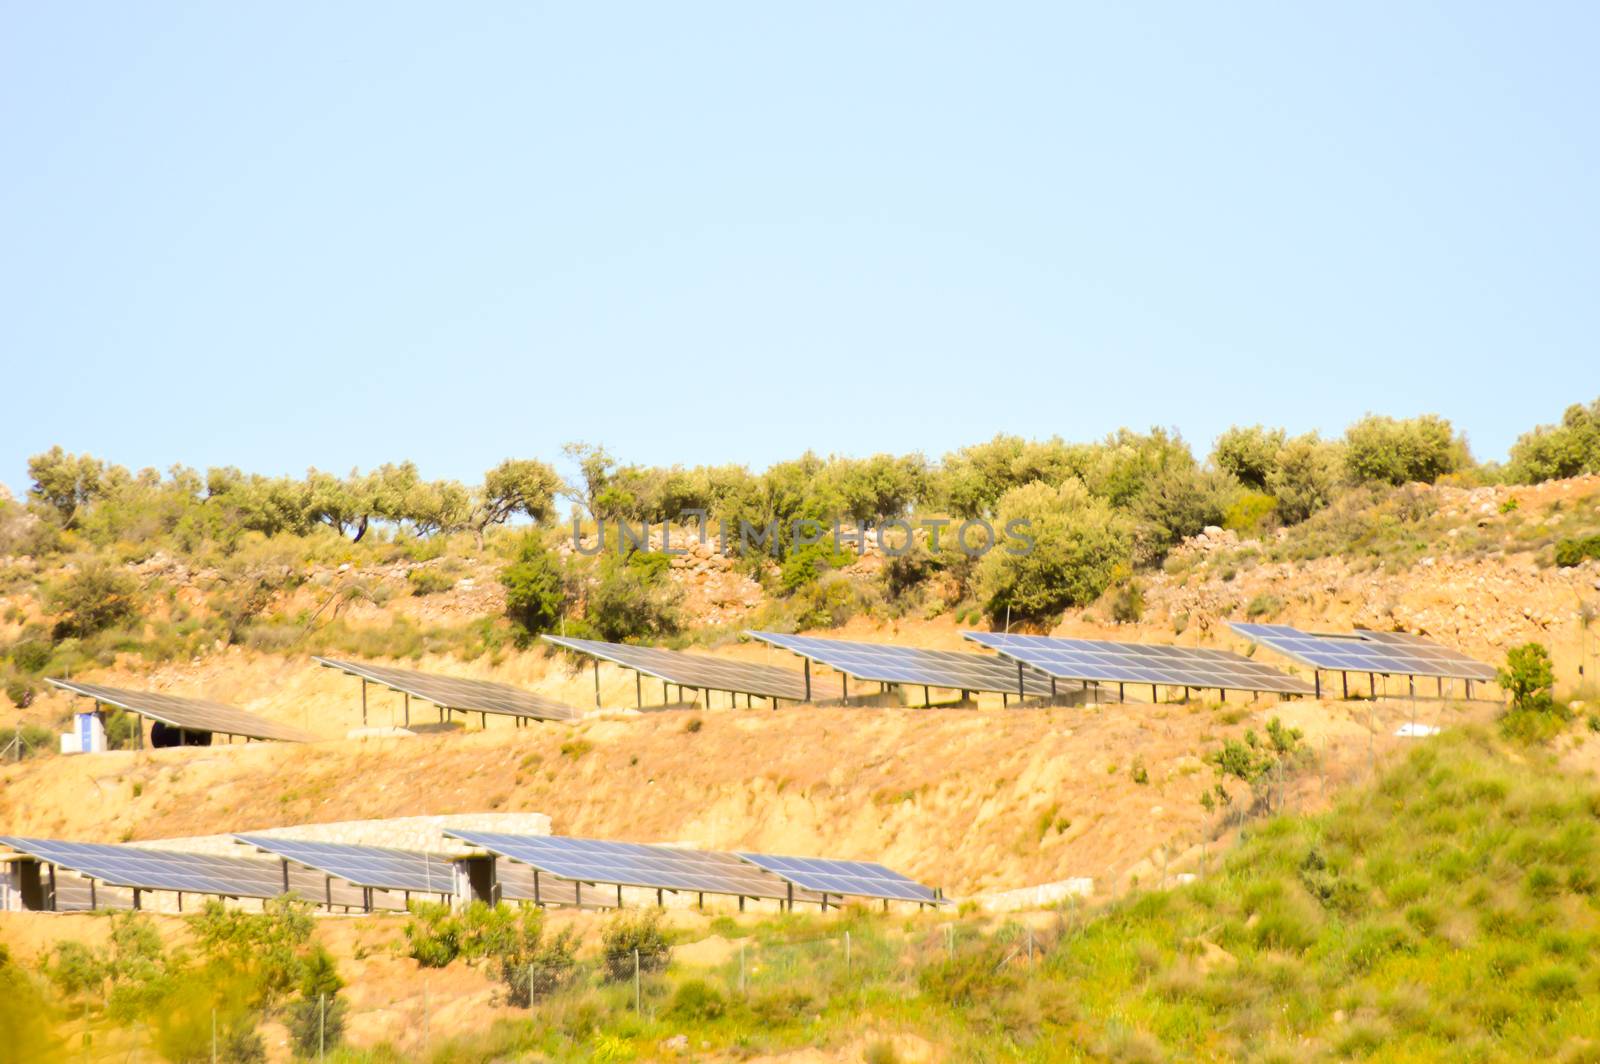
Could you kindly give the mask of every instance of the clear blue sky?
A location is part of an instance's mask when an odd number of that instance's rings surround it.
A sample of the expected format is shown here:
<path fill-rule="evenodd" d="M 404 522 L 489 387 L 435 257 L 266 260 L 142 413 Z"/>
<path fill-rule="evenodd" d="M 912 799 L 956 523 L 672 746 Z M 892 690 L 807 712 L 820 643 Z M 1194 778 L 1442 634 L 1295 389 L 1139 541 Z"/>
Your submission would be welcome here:
<path fill-rule="evenodd" d="M 411 457 L 427 475 L 472 478 L 504 456 L 556 457 L 564 440 L 602 441 L 626 461 L 766 463 L 801 452 L 942 451 L 1001 431 L 1088 440 L 1119 427 L 1175 426 L 1203 453 L 1228 424 L 1260 421 L 1336 433 L 1364 412 L 1445 414 L 1467 431 L 1479 457 L 1500 458 L 1518 432 L 1600 392 L 1599 6 L 1591 4 L 747 4 L 60 4 L 7 1 L 0 8 L 0 482 L 22 489 L 25 456 L 56 442 L 135 466 L 234 464 L 260 472 L 341 471 Z"/>

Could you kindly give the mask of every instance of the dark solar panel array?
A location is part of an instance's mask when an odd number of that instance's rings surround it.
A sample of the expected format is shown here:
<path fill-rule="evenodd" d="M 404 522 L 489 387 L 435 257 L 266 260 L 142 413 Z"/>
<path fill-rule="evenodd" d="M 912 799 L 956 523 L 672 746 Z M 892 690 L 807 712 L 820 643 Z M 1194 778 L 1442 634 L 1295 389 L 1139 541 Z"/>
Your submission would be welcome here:
<path fill-rule="evenodd" d="M 557 721 L 576 720 L 581 714 L 571 706 L 509 685 L 490 681 L 466 679 L 397 668 L 318 657 L 316 661 L 324 666 L 366 679 L 450 710 L 493 714 L 530 719 Z"/>
<path fill-rule="evenodd" d="M 387 890 L 440 894 L 451 894 L 455 891 L 453 865 L 448 858 L 418 851 L 290 839 L 261 835 L 234 834 L 238 841 L 347 881 L 358 886 Z"/>
<path fill-rule="evenodd" d="M 541 638 L 549 643 L 621 665 L 680 686 L 701 690 L 727 691 L 769 698 L 780 698 L 801 701 L 806 695 L 804 677 L 798 672 L 786 668 L 734 661 L 664 649 L 548 635 Z"/>
<path fill-rule="evenodd" d="M 1058 678 L 1102 682 L 1136 683 L 1260 692 L 1311 694 L 1314 690 L 1312 683 L 1223 649 L 1173 646 L 964 631 L 964 637 Z"/>
<path fill-rule="evenodd" d="M 556 836 L 528 836 L 452 829 L 446 834 L 501 856 L 530 865 L 542 871 L 571 881 L 767 898 L 785 898 L 788 889 L 782 881 L 726 853 Z"/>
<path fill-rule="evenodd" d="M 844 895 L 937 904 L 942 901 L 934 891 L 878 863 L 746 853 L 739 853 L 739 857 L 759 867 L 776 874 L 800 887 L 819 894 Z"/>
<path fill-rule="evenodd" d="M 298 742 L 315 741 L 316 736 L 295 727 L 270 720 L 220 703 L 159 693 L 136 691 L 59 679 L 49 679 L 50 683 L 61 689 L 139 714 L 178 728 L 199 732 L 226 734 L 259 739 Z"/>
<path fill-rule="evenodd" d="M 861 680 L 925 686 L 956 690 L 1010 693 L 1019 693 L 1019 671 L 1017 662 L 974 653 L 902 647 L 890 645 L 754 631 L 749 632 L 753 638 L 792 651 Z M 1020 683 L 1026 696 L 1052 696 L 1051 678 L 1024 664 L 1021 672 Z"/>
<path fill-rule="evenodd" d="M 1477 661 L 1423 637 L 1409 634 L 1360 630 L 1347 634 L 1322 634 L 1306 632 L 1288 625 L 1230 622 L 1230 627 L 1240 635 L 1319 670 L 1482 680 L 1495 680 L 1495 667 Z"/>
<path fill-rule="evenodd" d="M 823 894 L 933 903 L 939 902 L 937 893 L 877 863 L 698 850 L 556 836 L 525 836 L 451 829 L 447 835 L 569 881 L 768 898 L 790 898 L 818 902 Z"/>
<path fill-rule="evenodd" d="M 53 865 L 115 886 L 152 890 L 182 891 L 228 897 L 273 897 L 283 893 L 281 865 L 273 861 L 149 849 L 122 845 L 84 843 L 10 836 L 0 838 L 0 844 Z"/>

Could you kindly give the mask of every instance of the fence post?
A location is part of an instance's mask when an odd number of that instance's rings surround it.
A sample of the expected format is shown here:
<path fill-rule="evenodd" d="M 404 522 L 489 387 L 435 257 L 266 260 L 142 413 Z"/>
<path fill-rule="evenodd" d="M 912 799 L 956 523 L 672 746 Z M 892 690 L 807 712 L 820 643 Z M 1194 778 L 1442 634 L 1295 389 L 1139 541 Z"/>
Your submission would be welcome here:
<path fill-rule="evenodd" d="M 954 957 L 954 929 L 953 925 L 946 925 L 947 951 L 948 956 L 952 961 Z"/>
<path fill-rule="evenodd" d="M 318 1057 L 319 1061 L 324 1059 L 325 1051 L 326 994 L 319 994 L 319 1028 Z"/>
<path fill-rule="evenodd" d="M 534 999 L 534 968 L 531 962 L 526 967 L 526 977 L 529 1006 L 531 1009 Z"/>
<path fill-rule="evenodd" d="M 851 940 L 850 932 L 847 929 L 844 933 L 845 956 L 847 971 L 847 976 L 852 973 L 852 963 Z"/>
<path fill-rule="evenodd" d="M 633 951 L 634 965 L 634 976 L 635 1008 L 636 1014 L 642 1014 L 641 1003 L 640 978 L 640 955 L 639 951 L 636 947 Z"/>
<path fill-rule="evenodd" d="M 741 996 L 745 996 L 747 992 L 746 963 L 746 946 L 745 942 L 741 941 L 740 946 L 740 990 Z"/>
<path fill-rule="evenodd" d="M 1033 962 L 1033 953 L 1034 941 L 1033 930 L 1030 925 L 1027 929 L 1027 957 L 1030 964 Z"/>

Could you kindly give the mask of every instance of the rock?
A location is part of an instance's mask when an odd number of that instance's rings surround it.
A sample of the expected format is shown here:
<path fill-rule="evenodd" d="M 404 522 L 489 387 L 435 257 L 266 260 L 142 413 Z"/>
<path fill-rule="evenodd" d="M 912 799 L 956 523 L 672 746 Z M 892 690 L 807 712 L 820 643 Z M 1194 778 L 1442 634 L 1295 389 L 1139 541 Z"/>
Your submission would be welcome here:
<path fill-rule="evenodd" d="M 687 1052 L 689 1045 L 689 1041 L 686 1035 L 680 1033 L 668 1039 L 662 1043 L 663 1047 L 675 1053 L 682 1053 Z"/>

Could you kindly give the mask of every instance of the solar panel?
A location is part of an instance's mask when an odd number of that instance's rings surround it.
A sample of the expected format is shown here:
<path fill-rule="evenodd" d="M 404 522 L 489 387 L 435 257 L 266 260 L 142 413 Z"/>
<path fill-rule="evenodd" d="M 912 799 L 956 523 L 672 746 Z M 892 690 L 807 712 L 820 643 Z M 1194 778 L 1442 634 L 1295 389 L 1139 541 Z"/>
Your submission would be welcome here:
<path fill-rule="evenodd" d="M 789 893 L 784 881 L 748 864 L 729 853 L 558 836 L 526 836 L 464 830 L 448 830 L 446 834 L 512 860 L 523 862 L 544 872 L 570 881 L 766 898 L 785 898 Z"/>
<path fill-rule="evenodd" d="M 776 874 L 798 886 L 819 894 L 842 895 L 941 904 L 942 900 L 935 891 L 877 863 L 748 853 L 738 853 L 739 857 L 759 867 Z"/>
<path fill-rule="evenodd" d="M 962 635 L 1007 657 L 1027 663 L 1050 676 L 1085 681 L 1131 683 L 1277 693 L 1313 694 L 1313 684 L 1229 651 L 1214 648 L 1173 646 L 965 631 Z"/>
<path fill-rule="evenodd" d="M 1054 694 L 1050 677 L 1024 665 L 1019 679 L 1018 663 L 976 653 L 906 647 L 756 631 L 749 631 L 749 636 L 824 664 L 857 679 L 900 684 L 921 685 L 945 689 L 1018 694 L 1020 685 L 1026 695 L 1048 697 Z"/>
<path fill-rule="evenodd" d="M 49 679 L 50 683 L 59 688 L 160 721 L 168 725 L 186 730 L 243 736 L 257 739 L 302 742 L 316 741 L 316 736 L 297 728 L 270 720 L 220 703 L 159 693 L 136 691 L 59 679 Z"/>
<path fill-rule="evenodd" d="M 465 679 L 398 668 L 317 657 L 320 664 L 379 684 L 450 710 L 494 714 L 529 719 L 560 721 L 576 720 L 581 714 L 571 706 L 509 685 L 491 681 Z"/>
<path fill-rule="evenodd" d="M 699 690 L 729 691 L 769 698 L 780 698 L 802 701 L 806 696 L 805 678 L 796 671 L 779 667 L 733 661 L 671 650 L 549 635 L 542 639 L 552 644 L 615 663 L 674 684 Z"/>
<path fill-rule="evenodd" d="M 290 839 L 261 835 L 234 834 L 233 838 L 243 843 L 347 881 L 358 886 L 378 889 L 452 895 L 455 891 L 453 864 L 447 857 L 418 851 Z"/>
<path fill-rule="evenodd" d="M 21 837 L 0 836 L 0 844 L 48 863 L 115 886 L 149 890 L 179 891 L 228 897 L 273 897 L 283 893 L 281 865 L 274 861 L 150 849 L 120 845 L 85 843 Z"/>
<path fill-rule="evenodd" d="M 1345 634 L 1323 634 L 1306 632 L 1292 626 L 1228 622 L 1233 630 L 1251 640 L 1319 670 L 1482 680 L 1493 681 L 1497 675 L 1494 667 L 1474 660 L 1420 636 L 1402 633 L 1361 630 Z"/>

